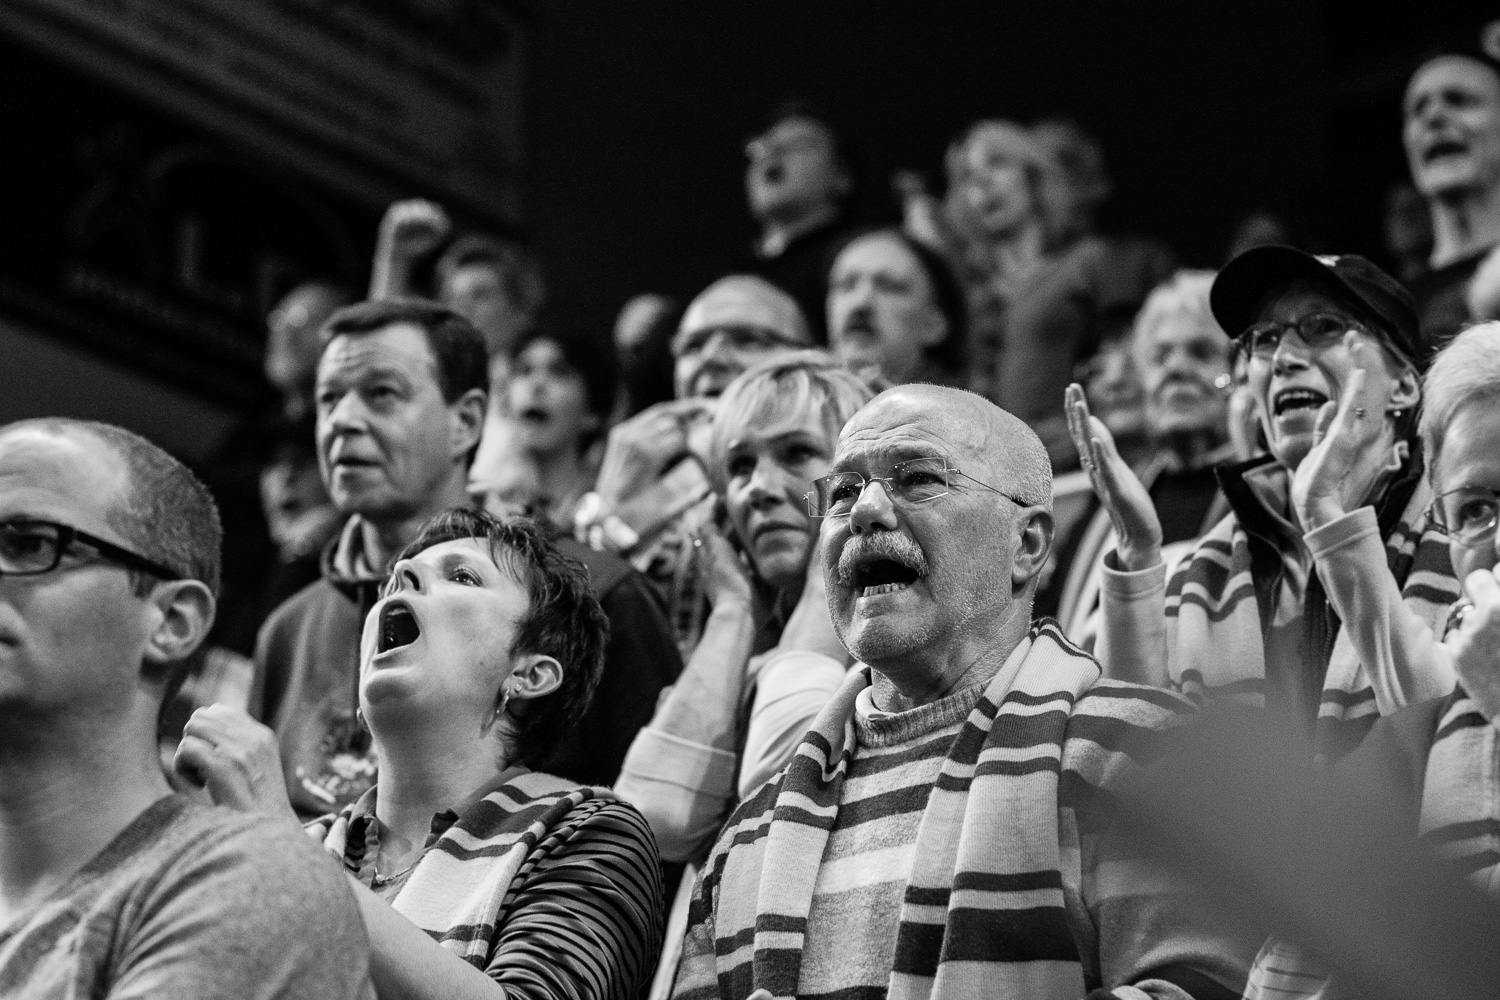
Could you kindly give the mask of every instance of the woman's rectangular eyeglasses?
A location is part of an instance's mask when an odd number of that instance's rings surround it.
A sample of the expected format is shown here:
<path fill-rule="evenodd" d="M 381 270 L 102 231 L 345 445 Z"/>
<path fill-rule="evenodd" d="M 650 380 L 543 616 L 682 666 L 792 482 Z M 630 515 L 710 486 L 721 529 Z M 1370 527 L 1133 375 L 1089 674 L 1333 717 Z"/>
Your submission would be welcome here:
<path fill-rule="evenodd" d="M 1002 496 L 1023 507 L 1030 506 L 1028 502 L 971 477 L 947 465 L 946 459 L 939 457 L 922 457 L 893 464 L 887 477 L 865 476 L 856 472 L 835 473 L 813 481 L 814 489 L 805 495 L 810 518 L 844 517 L 849 515 L 870 482 L 877 482 L 883 485 L 894 503 L 911 506 L 937 499 L 951 493 L 953 479 L 960 478 Z"/>
<path fill-rule="evenodd" d="M 56 569 L 69 549 L 76 545 L 85 546 L 104 558 L 127 568 L 145 572 L 169 581 L 182 579 L 182 575 L 143 556 L 69 525 L 43 520 L 18 519 L 0 522 L 0 576 L 20 576 L 45 574 Z"/>

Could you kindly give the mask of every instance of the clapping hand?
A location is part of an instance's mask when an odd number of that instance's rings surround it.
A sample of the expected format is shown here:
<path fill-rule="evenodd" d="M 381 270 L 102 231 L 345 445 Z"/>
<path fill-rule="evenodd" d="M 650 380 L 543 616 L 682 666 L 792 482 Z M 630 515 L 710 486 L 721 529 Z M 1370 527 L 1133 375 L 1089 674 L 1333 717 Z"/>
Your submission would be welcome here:
<path fill-rule="evenodd" d="M 1065 403 L 1069 432 L 1094 491 L 1110 518 L 1117 537 L 1117 553 L 1122 568 L 1130 572 L 1145 569 L 1161 563 L 1162 528 L 1153 503 L 1145 487 L 1119 454 L 1109 431 L 1101 421 L 1091 415 L 1081 386 L 1074 382 L 1066 391 Z"/>
<path fill-rule="evenodd" d="M 1355 367 L 1337 403 L 1330 400 L 1320 408 L 1315 427 L 1315 445 L 1298 466 L 1291 483 L 1292 502 L 1305 531 L 1311 531 L 1364 504 L 1381 473 L 1399 466 L 1399 458 L 1394 449 L 1394 428 L 1385 417 L 1389 396 L 1380 380 L 1369 378 L 1369 370 L 1378 363 L 1373 347 L 1352 331 L 1345 342 Z"/>
<path fill-rule="evenodd" d="M 215 803 L 239 811 L 256 813 L 298 821 L 286 790 L 276 735 L 271 730 L 238 708 L 219 703 L 197 709 L 187 723 L 174 760 L 174 769 L 193 784 L 206 787 Z"/>
<path fill-rule="evenodd" d="M 1478 703 L 1484 715 L 1493 723 L 1500 722 L 1500 583 L 1494 570 L 1481 569 L 1469 574 L 1464 583 L 1465 592 L 1471 604 L 1464 612 L 1460 623 L 1445 637 L 1444 644 L 1452 654 L 1456 671 L 1465 691 Z"/>

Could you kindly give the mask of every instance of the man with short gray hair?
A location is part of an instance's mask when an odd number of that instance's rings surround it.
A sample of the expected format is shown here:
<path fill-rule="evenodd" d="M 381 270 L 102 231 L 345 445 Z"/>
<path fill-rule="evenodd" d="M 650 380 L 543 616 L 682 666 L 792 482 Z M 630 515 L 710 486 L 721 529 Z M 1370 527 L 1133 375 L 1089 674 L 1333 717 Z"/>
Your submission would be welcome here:
<path fill-rule="evenodd" d="M 1031 622 L 1032 599 L 1052 541 L 1050 463 L 1041 442 L 1024 423 L 975 394 L 931 385 L 909 385 L 881 393 L 845 425 L 828 475 L 816 481 L 808 500 L 822 519 L 821 542 L 832 621 L 847 650 L 868 666 L 852 672 L 783 771 L 743 804 L 729 820 L 697 886 L 675 994 L 680 1000 L 799 996 L 1064 997 L 1236 998 L 1255 942 L 1225 941 L 1191 903 L 1136 860 L 1119 857 L 1101 804 L 1133 766 L 1132 759 L 1184 705 L 1168 692 L 1101 681 L 1099 667 L 1048 622 Z"/>
<path fill-rule="evenodd" d="M 214 622 L 222 532 L 213 499 L 185 467 L 143 438 L 109 425 L 51 418 L 0 426 L 0 995 L 61 1000 L 77 996 L 368 997 L 368 938 L 341 873 L 306 838 L 276 822 L 204 806 L 171 792 L 156 750 L 160 707 Z"/>

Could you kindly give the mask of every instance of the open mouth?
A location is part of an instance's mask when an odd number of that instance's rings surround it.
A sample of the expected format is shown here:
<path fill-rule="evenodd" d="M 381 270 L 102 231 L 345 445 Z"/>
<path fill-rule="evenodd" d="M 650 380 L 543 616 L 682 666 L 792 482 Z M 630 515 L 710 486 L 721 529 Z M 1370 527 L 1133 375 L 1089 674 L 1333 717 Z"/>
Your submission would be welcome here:
<path fill-rule="evenodd" d="M 1434 142 L 1428 146 L 1423 159 L 1425 163 L 1431 163 L 1449 156 L 1464 156 L 1468 151 L 1467 145 L 1457 140 L 1449 139 L 1442 139 Z"/>
<path fill-rule="evenodd" d="M 520 420 L 531 423 L 546 423 L 550 418 L 550 413 L 542 408 L 532 407 L 520 411 L 517 415 Z"/>
<path fill-rule="evenodd" d="M 852 588 L 859 597 L 870 597 L 893 593 L 908 588 L 921 577 L 918 570 L 901 562 L 886 557 L 859 564 L 854 571 Z"/>
<path fill-rule="evenodd" d="M 381 613 L 377 653 L 383 653 L 410 645 L 420 637 L 421 631 L 420 626 L 410 607 L 404 601 L 394 600 L 387 603 Z"/>
<path fill-rule="evenodd" d="M 1315 412 L 1330 399 L 1326 394 L 1306 388 L 1292 388 L 1277 393 L 1273 401 L 1273 415 L 1279 417 L 1295 410 L 1309 409 Z"/>

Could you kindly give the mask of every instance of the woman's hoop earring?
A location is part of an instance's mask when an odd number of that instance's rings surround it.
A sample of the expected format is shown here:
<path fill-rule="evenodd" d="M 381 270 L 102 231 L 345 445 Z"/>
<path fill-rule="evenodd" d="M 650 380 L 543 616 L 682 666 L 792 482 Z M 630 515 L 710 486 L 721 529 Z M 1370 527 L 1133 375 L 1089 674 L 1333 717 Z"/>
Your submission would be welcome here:
<path fill-rule="evenodd" d="M 498 703 L 490 719 L 489 724 L 486 728 L 490 729 L 497 725 L 501 718 L 505 714 L 511 695 L 509 689 L 503 689 Z"/>

